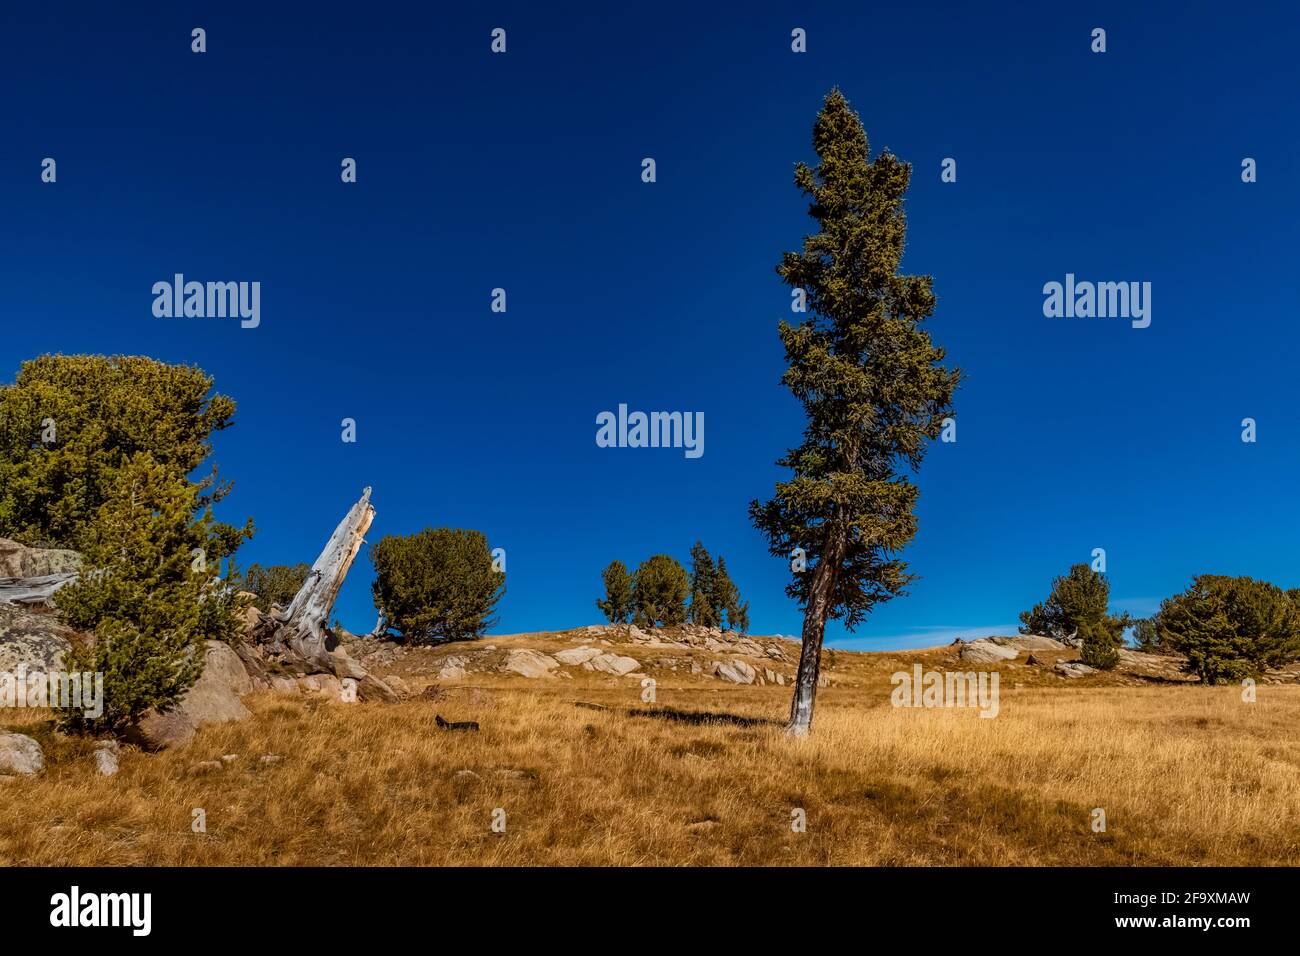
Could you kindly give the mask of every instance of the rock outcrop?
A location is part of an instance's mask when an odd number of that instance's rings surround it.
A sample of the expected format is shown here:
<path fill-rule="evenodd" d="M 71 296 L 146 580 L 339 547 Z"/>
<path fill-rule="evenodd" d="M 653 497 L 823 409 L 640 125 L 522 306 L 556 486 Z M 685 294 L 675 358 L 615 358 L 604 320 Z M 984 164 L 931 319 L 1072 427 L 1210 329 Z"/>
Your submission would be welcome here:
<path fill-rule="evenodd" d="M 508 652 L 505 660 L 501 665 L 500 670 L 519 674 L 529 678 L 542 678 L 552 676 L 551 671 L 559 666 L 559 662 L 550 656 L 535 650 L 525 649 L 515 649 Z"/>
<path fill-rule="evenodd" d="M 21 664 L 28 672 L 39 671 L 47 672 L 61 670 L 63 657 L 69 648 L 75 632 L 61 625 L 52 614 L 38 612 L 18 605 L 0 603 L 0 673 L 16 673 Z"/>
<path fill-rule="evenodd" d="M 205 665 L 201 676 L 174 707 L 163 713 L 150 712 L 128 731 L 127 739 L 147 749 L 158 750 L 183 746 L 192 741 L 198 728 L 204 725 L 242 719 L 250 715 L 240 698 L 253 690 L 253 682 L 238 654 L 229 645 L 209 640 L 205 645 Z"/>
<path fill-rule="evenodd" d="M 964 662 L 983 664 L 999 664 L 1014 660 L 1018 655 L 1019 651 L 1013 647 L 1007 647 L 986 638 L 967 643 L 963 643 L 959 651 L 959 658 Z"/>
<path fill-rule="evenodd" d="M 29 578 L 79 572 L 82 562 L 81 554 L 73 550 L 32 548 L 6 538 L 0 538 L 0 578 Z"/>

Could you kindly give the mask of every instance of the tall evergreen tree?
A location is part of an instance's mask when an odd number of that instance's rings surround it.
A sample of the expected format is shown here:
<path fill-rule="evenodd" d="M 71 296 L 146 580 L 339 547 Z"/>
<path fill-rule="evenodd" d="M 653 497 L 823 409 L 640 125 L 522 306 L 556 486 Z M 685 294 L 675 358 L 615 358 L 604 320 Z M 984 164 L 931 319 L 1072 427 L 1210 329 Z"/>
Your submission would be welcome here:
<path fill-rule="evenodd" d="M 739 594 L 727 570 L 725 558 L 719 556 L 714 577 L 711 595 L 711 603 L 715 609 L 718 620 L 722 621 L 725 614 L 728 627 L 732 630 L 737 630 L 736 621 L 739 599 Z"/>
<path fill-rule="evenodd" d="M 794 547 L 802 548 L 807 566 L 786 589 L 804 607 L 803 644 L 788 729 L 799 736 L 810 732 L 826 620 L 841 617 L 850 630 L 862 622 L 874 605 L 903 593 L 911 577 L 897 554 L 915 536 L 917 490 L 906 473 L 919 467 L 929 439 L 938 437 L 960 375 L 941 364 L 946 355 L 919 326 L 935 307 L 930 277 L 898 274 L 906 230 L 902 206 L 911 168 L 886 151 L 871 159 L 863 124 L 837 88 L 826 97 L 813 129 L 818 166 L 796 165 L 795 184 L 811 198 L 809 213 L 819 227 L 798 252 L 787 252 L 777 270 L 784 281 L 805 296 L 810 319 L 798 325 L 779 325 L 788 365 L 782 381 L 803 405 L 807 420 L 802 443 L 777 462 L 793 471 L 792 479 L 778 483 L 769 503 L 751 503 L 751 519 L 767 539 L 772 553 L 788 559 Z"/>
<path fill-rule="evenodd" d="M 596 602 L 610 623 L 619 624 L 627 622 L 633 610 L 632 578 L 623 562 L 615 560 L 606 567 L 602 574 L 607 596 Z"/>
<path fill-rule="evenodd" d="M 713 600 L 716 587 L 717 571 L 711 556 L 699 540 L 691 549 L 690 597 L 691 601 L 688 611 L 688 619 L 690 623 L 705 627 L 718 627 L 721 623 L 720 610 Z"/>
<path fill-rule="evenodd" d="M 689 580 L 686 570 L 670 555 L 659 554 L 651 557 L 642 563 L 633 576 L 634 621 L 639 625 L 652 627 L 681 625 L 686 619 L 686 600 L 689 589 Z"/>

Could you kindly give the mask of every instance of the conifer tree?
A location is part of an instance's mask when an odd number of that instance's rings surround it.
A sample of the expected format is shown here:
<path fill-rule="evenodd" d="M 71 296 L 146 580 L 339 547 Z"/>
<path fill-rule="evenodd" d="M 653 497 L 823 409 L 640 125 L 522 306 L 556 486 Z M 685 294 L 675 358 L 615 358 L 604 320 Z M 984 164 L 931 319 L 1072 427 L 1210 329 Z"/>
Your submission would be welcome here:
<path fill-rule="evenodd" d="M 782 381 L 802 404 L 807 420 L 802 443 L 777 462 L 794 472 L 767 503 L 752 502 L 751 519 L 767 539 L 772 553 L 787 560 L 795 546 L 804 550 L 806 567 L 786 589 L 804 608 L 803 643 L 788 729 L 799 736 L 810 732 L 826 620 L 842 618 L 850 630 L 863 621 L 874 605 L 903 593 L 911 577 L 897 554 L 915 536 L 917 489 L 907 474 L 920 466 L 929 440 L 938 437 L 960 374 L 941 365 L 946 355 L 920 326 L 935 305 L 930 276 L 899 274 L 906 226 L 902 206 L 911 168 L 885 150 L 871 159 L 863 124 L 837 88 L 825 98 L 812 133 L 818 165 L 797 164 L 794 184 L 812 199 L 808 210 L 818 229 L 804 239 L 802 251 L 786 253 L 776 271 L 788 285 L 803 292 L 810 318 L 798 325 L 779 325 L 788 365 Z"/>
<path fill-rule="evenodd" d="M 717 571 L 710 554 L 698 540 L 691 550 L 692 565 L 690 579 L 690 605 L 688 611 L 688 619 L 690 623 L 705 627 L 718 627 L 721 623 L 720 609 L 714 600 L 717 583 Z"/>
<path fill-rule="evenodd" d="M 689 580 L 685 570 L 671 555 L 657 554 L 648 559 L 639 566 L 633 578 L 635 620 L 638 625 L 653 627 L 681 625 L 685 620 Z"/>
<path fill-rule="evenodd" d="M 627 622 L 633 610 L 632 580 L 625 565 L 621 561 L 615 560 L 610 563 L 602 573 L 607 596 L 602 600 L 595 601 L 610 623 L 622 624 Z"/>
<path fill-rule="evenodd" d="M 738 608 L 739 594 L 728 572 L 724 558 L 719 556 L 716 568 L 711 595 L 711 602 L 715 609 L 719 622 L 726 616 L 727 626 L 732 630 L 738 630 L 735 620 Z"/>
<path fill-rule="evenodd" d="M 1187 656 L 1186 670 L 1210 685 L 1260 675 L 1266 668 L 1283 666 L 1300 658 L 1300 606 L 1288 593 L 1271 584 L 1246 577 L 1231 577 L 1210 574 L 1196 576 L 1187 591 L 1163 601 L 1154 621 L 1161 643 Z"/>

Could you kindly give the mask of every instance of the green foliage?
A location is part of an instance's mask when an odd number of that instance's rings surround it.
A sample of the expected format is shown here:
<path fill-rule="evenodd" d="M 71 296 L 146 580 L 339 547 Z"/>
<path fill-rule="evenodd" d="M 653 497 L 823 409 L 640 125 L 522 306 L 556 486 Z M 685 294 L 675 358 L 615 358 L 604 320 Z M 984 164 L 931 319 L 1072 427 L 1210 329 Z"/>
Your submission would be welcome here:
<path fill-rule="evenodd" d="M 1134 621 L 1134 640 L 1139 650 L 1146 652 L 1156 652 L 1163 649 L 1157 626 L 1153 619 L 1142 619 Z"/>
<path fill-rule="evenodd" d="M 691 602 L 688 612 L 688 619 L 690 623 L 705 627 L 720 627 L 722 607 L 716 600 L 718 584 L 716 579 L 717 571 L 710 554 L 698 540 L 691 550 L 692 565 L 689 585 Z"/>
<path fill-rule="evenodd" d="M 1104 616 L 1098 619 L 1080 622 L 1078 635 L 1081 641 L 1080 658 L 1083 663 L 1098 669 L 1107 670 L 1114 668 L 1119 662 L 1119 650 L 1123 643 L 1123 634 L 1126 624 L 1126 618 Z"/>
<path fill-rule="evenodd" d="M 886 151 L 869 160 L 869 145 L 860 120 L 837 88 L 827 96 L 814 128 L 813 144 L 819 161 L 815 168 L 798 164 L 794 183 L 812 199 L 808 210 L 819 230 L 805 238 L 801 252 L 786 252 L 777 272 L 789 286 L 806 291 L 810 319 L 799 325 L 779 325 L 788 365 L 782 380 L 804 407 L 806 422 L 802 443 L 777 462 L 793 472 L 791 479 L 778 483 L 771 501 L 751 503 L 749 515 L 775 555 L 785 558 L 800 546 L 809 558 L 808 572 L 797 574 L 786 591 L 817 618 L 818 633 L 828 617 L 843 618 L 850 629 L 861 623 L 874 605 L 903 593 L 910 576 L 896 554 L 915 536 L 917 490 L 905 473 L 920 467 L 928 439 L 939 437 L 960 373 L 942 366 L 945 354 L 919 325 L 932 313 L 935 302 L 930 277 L 898 274 L 905 233 L 903 202 L 911 168 Z"/>
<path fill-rule="evenodd" d="M 1088 564 L 1073 564 L 1068 574 L 1054 579 L 1049 597 L 1043 602 L 1020 614 L 1020 633 L 1044 635 L 1059 640 L 1078 638 L 1082 643 L 1080 656 L 1083 662 L 1100 669 L 1111 669 L 1119 662 L 1118 650 L 1123 645 L 1123 632 L 1132 622 L 1127 614 L 1112 616 L 1108 614 L 1109 584 L 1103 575 L 1093 570 Z"/>
<path fill-rule="evenodd" d="M 731 630 L 742 633 L 747 633 L 749 628 L 749 602 L 746 601 L 728 611 L 728 622 Z"/>
<path fill-rule="evenodd" d="M 254 605 L 264 613 L 269 612 L 272 603 L 286 609 L 305 582 L 312 569 L 305 562 L 292 565 L 271 565 L 264 568 L 259 564 L 253 564 L 247 569 L 241 586 L 257 595 Z"/>
<path fill-rule="evenodd" d="M 493 569 L 493 561 L 486 537 L 479 531 L 441 528 L 426 529 L 412 536 L 386 536 L 372 547 L 371 554 L 377 576 L 372 588 L 377 610 L 410 642 L 472 639 L 480 636 L 495 622 L 491 615 L 505 591 L 505 573 Z"/>
<path fill-rule="evenodd" d="M 1300 605 L 1290 594 L 1271 584 L 1246 577 L 1232 577 L 1206 574 L 1195 577 L 1189 590 L 1164 600 L 1154 620 L 1160 642 L 1187 656 L 1187 672 L 1197 674 L 1206 685 L 1257 676 L 1270 667 L 1279 667 L 1300 657 Z"/>
<path fill-rule="evenodd" d="M 164 712 L 196 681 L 204 662 L 204 640 L 234 641 L 242 631 L 238 616 L 244 606 L 234 591 L 216 577 L 223 558 L 233 573 L 232 555 L 251 530 L 251 525 L 242 531 L 214 522 L 207 507 L 197 514 L 201 498 L 198 487 L 177 476 L 172 468 L 153 461 L 146 452 L 129 458 L 113 479 L 103 500 L 80 537 L 87 572 L 54 596 L 63 621 L 74 627 L 94 631 L 94 640 L 75 645 L 64 658 L 66 670 L 104 674 L 104 713 L 95 719 L 73 710 L 64 714 L 63 725 L 70 730 L 119 733 L 151 707 Z"/>
<path fill-rule="evenodd" d="M 634 575 L 634 602 L 636 623 L 644 626 L 672 626 L 684 623 L 686 615 L 685 603 L 689 588 L 689 581 L 685 569 L 669 555 L 659 554 L 651 557 L 640 565 Z"/>
<path fill-rule="evenodd" d="M 196 367 L 169 365 L 144 357 L 48 355 L 23 363 L 13 384 L 0 387 L 0 534 L 34 545 L 70 547 L 83 553 L 85 571 L 77 582 L 57 593 L 56 603 L 65 622 L 95 635 L 67 654 L 67 668 L 104 674 L 105 713 L 96 719 L 74 712 L 62 716 L 65 728 L 98 732 L 119 732 L 150 708 L 166 709 L 194 682 L 203 664 L 202 640 L 232 640 L 239 632 L 240 600 L 216 579 L 223 559 L 232 572 L 234 551 L 252 534 L 251 520 L 242 530 L 213 520 L 211 507 L 231 490 L 218 483 L 216 470 L 198 483 L 188 478 L 209 456 L 211 434 L 230 425 L 236 405 L 229 397 L 211 393 L 213 380 Z"/>
<path fill-rule="evenodd" d="M 633 592 L 632 579 L 626 567 L 621 561 L 615 560 L 608 565 L 602 574 L 606 592 L 605 600 L 597 600 L 597 605 L 603 612 L 610 623 L 621 624 L 627 622 L 633 611 Z"/>
<path fill-rule="evenodd" d="M 1038 634 L 1061 640 L 1074 637 L 1083 623 L 1102 619 L 1106 614 L 1108 606 L 1109 585 L 1105 578 L 1086 564 L 1074 564 L 1066 576 L 1055 578 L 1047 600 L 1020 614 L 1021 625 L 1019 629 L 1022 634 Z"/>
<path fill-rule="evenodd" d="M 725 613 L 727 625 L 731 630 L 744 630 L 736 625 L 740 612 L 738 591 L 727 570 L 725 559 L 719 555 L 712 582 L 711 602 L 716 611 L 719 625 Z"/>
<path fill-rule="evenodd" d="M 48 355 L 23 363 L 13 385 L 0 387 L 0 535 L 31 544 L 85 549 L 92 521 L 111 495 L 120 472 L 140 455 L 176 476 L 188 476 L 209 456 L 211 433 L 229 427 L 235 410 L 234 401 L 223 395 L 208 395 L 214 382 L 198 368 L 165 364 L 145 357 Z M 204 502 L 220 500 L 230 489 L 218 486 Z M 198 486 L 204 492 L 216 483 L 216 472 Z M 41 440 L 49 435 L 51 423 L 54 441 Z"/>

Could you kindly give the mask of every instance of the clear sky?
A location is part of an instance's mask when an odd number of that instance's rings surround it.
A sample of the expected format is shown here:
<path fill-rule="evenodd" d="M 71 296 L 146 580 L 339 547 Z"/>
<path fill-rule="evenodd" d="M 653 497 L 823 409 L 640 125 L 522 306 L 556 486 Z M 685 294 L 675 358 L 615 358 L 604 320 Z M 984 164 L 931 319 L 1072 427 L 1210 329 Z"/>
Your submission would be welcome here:
<path fill-rule="evenodd" d="M 823 95 L 837 83 L 863 118 L 871 142 L 914 164 L 905 270 L 933 275 L 938 305 L 928 328 L 966 375 L 957 399 L 958 442 L 933 445 L 920 474 L 919 534 L 906 554 L 920 578 L 908 596 L 879 607 L 854 636 L 832 626 L 831 644 L 869 648 L 916 646 L 1009 629 L 1058 574 L 1104 547 L 1114 607 L 1144 615 L 1196 573 L 1247 574 L 1298 587 L 1296 479 L 1297 233 L 1300 228 L 1300 7 L 1289 3 L 853 4 L 514 4 L 220 4 L 10 4 L 0 19 L 0 381 L 40 352 L 132 353 L 202 366 L 239 405 L 235 426 L 218 437 L 215 459 L 236 487 L 221 516 L 259 528 L 241 563 L 310 562 L 364 485 L 374 486 L 373 538 L 439 526 L 480 528 L 508 556 L 498 632 L 571 627 L 596 620 L 601 568 L 667 551 L 685 562 L 696 538 L 726 557 L 758 633 L 798 634 L 801 614 L 782 591 L 789 574 L 748 523 L 747 502 L 770 495 L 782 451 L 800 439 L 801 411 L 779 382 L 784 360 L 775 329 L 791 302 L 772 267 L 811 227 L 791 167 L 811 159 L 811 126 Z M 151 286 L 180 272 L 190 279 L 261 281 L 261 326 L 243 330 L 235 319 L 155 318 Z M 1139 330 L 1123 319 L 1044 317 L 1043 286 L 1070 273 L 1082 280 L 1151 282 L 1151 326 Z M 595 417 L 618 407 L 705 413 L 705 451 L 597 448 Z M 369 558 L 360 559 L 337 608 L 354 630 L 372 626 Z M 507 53 L 489 52 L 492 28 L 507 29 Z M 207 53 L 191 53 L 191 28 L 207 29 Z M 342 158 L 357 159 L 358 182 L 340 182 Z M 41 183 L 43 158 L 57 159 L 57 183 Z M 1242 158 L 1257 160 L 1258 182 L 1242 183 Z M 489 310 L 495 287 L 507 289 L 507 313 Z M 807 30 L 807 53 L 790 51 L 793 28 Z M 1091 53 L 1093 27 L 1107 30 L 1105 54 Z M 1257 419 L 1258 442 L 1241 441 L 1244 417 Z M 357 420 L 357 443 L 342 442 L 342 419 Z M 644 157 L 656 159 L 657 183 L 641 182 Z M 957 160 L 957 182 L 940 182 L 945 157 Z"/>

